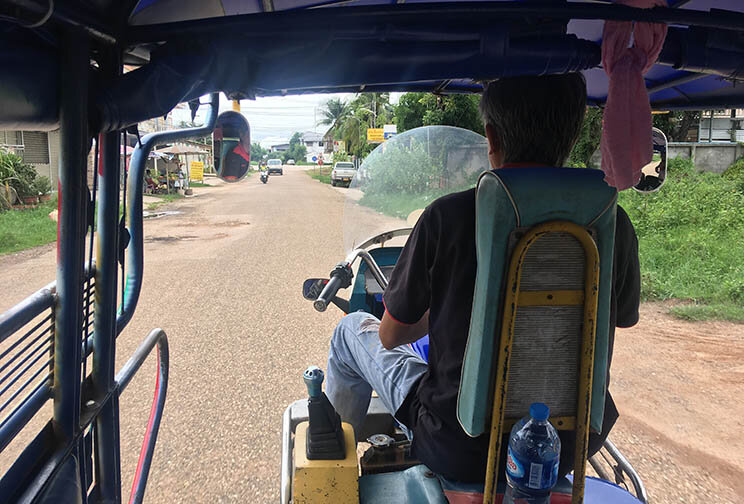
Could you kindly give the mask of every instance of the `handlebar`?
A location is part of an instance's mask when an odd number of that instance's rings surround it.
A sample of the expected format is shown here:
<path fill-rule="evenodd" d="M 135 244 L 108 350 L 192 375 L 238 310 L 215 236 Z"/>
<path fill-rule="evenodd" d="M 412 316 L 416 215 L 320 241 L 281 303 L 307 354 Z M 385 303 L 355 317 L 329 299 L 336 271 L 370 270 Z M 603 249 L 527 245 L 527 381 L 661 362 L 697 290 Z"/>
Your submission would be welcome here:
<path fill-rule="evenodd" d="M 350 253 L 346 260 L 336 265 L 330 275 L 330 279 L 323 289 L 318 297 L 313 303 L 314 308 L 319 312 L 324 312 L 327 308 L 328 304 L 332 302 L 340 303 L 336 296 L 339 289 L 349 287 L 353 277 L 351 266 L 357 258 L 361 258 L 367 264 L 370 271 L 384 291 L 387 286 L 387 279 L 371 255 L 365 249 L 356 249 Z M 349 309 L 342 307 L 341 305 L 342 309 Z"/>
<path fill-rule="evenodd" d="M 324 312 L 331 301 L 336 295 L 337 291 L 342 287 L 342 279 L 338 276 L 332 276 L 327 284 L 326 284 L 318 298 L 313 303 L 313 307 L 319 312 Z"/>

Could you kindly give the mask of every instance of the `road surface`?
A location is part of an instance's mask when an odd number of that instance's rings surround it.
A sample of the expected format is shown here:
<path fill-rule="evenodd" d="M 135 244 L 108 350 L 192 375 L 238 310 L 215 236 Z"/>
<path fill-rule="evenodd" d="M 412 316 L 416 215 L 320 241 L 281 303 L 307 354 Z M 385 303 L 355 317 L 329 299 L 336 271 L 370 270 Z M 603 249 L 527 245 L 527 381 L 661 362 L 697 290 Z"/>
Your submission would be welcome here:
<path fill-rule="evenodd" d="M 169 392 L 145 499 L 149 503 L 266 503 L 278 502 L 281 416 L 287 404 L 306 395 L 301 374 L 309 364 L 324 367 L 330 335 L 341 314 L 333 308 L 320 315 L 301 296 L 301 283 L 305 277 L 326 275 L 345 254 L 342 229 L 345 190 L 317 183 L 296 167 L 262 185 L 256 175 L 240 183 L 195 190 L 197 196 L 162 208 L 182 213 L 145 221 L 145 281 L 137 312 L 117 344 L 117 368 L 121 367 L 150 329 L 161 326 L 169 336 L 171 359 Z M 744 377 L 740 359 L 744 354 L 744 326 L 724 323 L 694 324 L 672 320 L 659 305 L 645 305 L 639 327 L 617 332 L 612 388 L 622 416 L 611 436 L 642 473 L 654 504 L 691 502 L 744 503 L 744 461 L 742 388 Z M 128 494 L 150 408 L 156 367 L 151 357 L 121 397 L 122 475 L 125 499 Z M 49 246 L 0 258 L 0 312 L 54 278 L 54 246 Z M 19 443 L 2 453 L 2 470 Z"/>

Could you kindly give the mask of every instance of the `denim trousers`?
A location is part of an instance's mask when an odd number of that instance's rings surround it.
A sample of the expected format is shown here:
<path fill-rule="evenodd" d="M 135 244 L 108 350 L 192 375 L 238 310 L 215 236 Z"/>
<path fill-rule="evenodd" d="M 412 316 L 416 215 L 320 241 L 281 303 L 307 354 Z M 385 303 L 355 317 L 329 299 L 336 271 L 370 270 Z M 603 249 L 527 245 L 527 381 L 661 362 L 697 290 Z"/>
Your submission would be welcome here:
<path fill-rule="evenodd" d="M 376 391 L 386 409 L 394 416 L 410 392 L 412 387 L 428 369 L 428 364 L 406 344 L 387 351 L 382 345 L 379 338 L 380 321 L 372 315 L 365 312 L 356 312 L 345 316 L 339 323 L 335 330 L 331 341 L 327 369 L 326 394 L 343 421 L 351 424 L 357 433 L 361 431 L 369 405 L 372 391 Z M 399 423 L 410 439 L 412 435 L 406 426 Z"/>

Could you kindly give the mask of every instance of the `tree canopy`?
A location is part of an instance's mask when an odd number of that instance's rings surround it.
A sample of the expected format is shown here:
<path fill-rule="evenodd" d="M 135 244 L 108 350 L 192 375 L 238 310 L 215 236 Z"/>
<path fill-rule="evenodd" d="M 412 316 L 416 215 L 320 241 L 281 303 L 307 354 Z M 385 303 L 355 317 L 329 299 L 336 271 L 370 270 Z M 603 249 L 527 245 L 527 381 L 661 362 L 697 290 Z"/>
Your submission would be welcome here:
<path fill-rule="evenodd" d="M 289 142 L 289 149 L 282 154 L 282 160 L 286 163 L 290 159 L 297 161 L 304 161 L 307 153 L 307 149 L 303 142 L 301 134 L 295 131 Z"/>
<path fill-rule="evenodd" d="M 417 127 L 432 125 L 445 125 L 458 127 L 476 132 L 483 135 L 485 132 L 478 108 L 479 95 L 452 95 L 444 96 L 427 93 L 405 93 L 395 108 L 395 123 L 399 133 Z"/>

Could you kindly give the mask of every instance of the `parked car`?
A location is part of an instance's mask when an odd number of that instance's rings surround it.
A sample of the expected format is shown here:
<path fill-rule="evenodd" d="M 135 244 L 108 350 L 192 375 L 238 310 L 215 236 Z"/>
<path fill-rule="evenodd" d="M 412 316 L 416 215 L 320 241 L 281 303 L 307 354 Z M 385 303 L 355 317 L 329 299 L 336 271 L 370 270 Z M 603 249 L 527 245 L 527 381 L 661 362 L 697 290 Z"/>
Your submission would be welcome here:
<path fill-rule="evenodd" d="M 274 158 L 267 161 L 268 171 L 269 175 L 276 174 L 283 175 L 283 169 L 282 160 Z"/>
<path fill-rule="evenodd" d="M 287 160 L 286 164 L 289 165 L 295 165 L 296 163 L 294 159 L 290 159 L 288 160 Z"/>
<path fill-rule="evenodd" d="M 357 172 L 352 162 L 336 162 L 333 167 L 331 174 L 331 182 L 332 186 L 336 186 L 340 184 L 344 184 L 348 187 L 350 185 L 351 181 Z"/>

